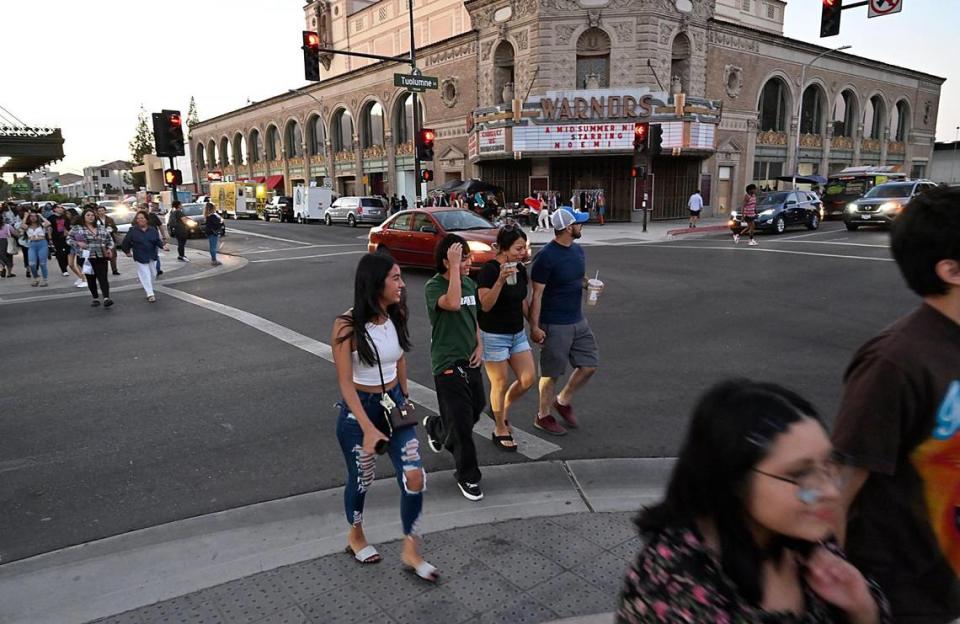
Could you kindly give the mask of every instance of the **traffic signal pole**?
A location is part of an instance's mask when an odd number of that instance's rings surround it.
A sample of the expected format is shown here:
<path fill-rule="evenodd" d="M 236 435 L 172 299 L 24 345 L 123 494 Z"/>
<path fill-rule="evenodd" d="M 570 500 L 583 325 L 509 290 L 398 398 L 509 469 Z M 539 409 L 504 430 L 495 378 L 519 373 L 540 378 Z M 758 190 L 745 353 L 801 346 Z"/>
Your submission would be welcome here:
<path fill-rule="evenodd" d="M 177 200 L 177 186 L 175 180 L 170 186 L 172 191 L 171 204 L 172 209 L 172 203 Z M 170 155 L 169 157 L 170 165 L 171 170 L 176 170 L 175 160 L 174 156 Z"/>

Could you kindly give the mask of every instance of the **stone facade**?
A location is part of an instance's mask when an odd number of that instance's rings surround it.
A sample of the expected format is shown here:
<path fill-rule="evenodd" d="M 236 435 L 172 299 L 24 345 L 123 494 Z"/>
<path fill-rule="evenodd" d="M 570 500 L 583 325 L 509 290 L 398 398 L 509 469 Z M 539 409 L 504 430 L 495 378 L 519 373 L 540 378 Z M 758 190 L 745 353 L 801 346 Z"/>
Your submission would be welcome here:
<path fill-rule="evenodd" d="M 776 0 L 416 0 L 418 42 L 418 65 L 425 75 L 438 77 L 441 89 L 427 91 L 422 98 L 424 124 L 438 131 L 434 160 L 435 182 L 478 176 L 484 163 L 470 162 L 468 120 L 479 109 L 508 105 L 515 99 L 536 103 L 549 91 L 603 88 L 674 93 L 723 103 L 714 149 L 673 152 L 698 163 L 686 182 L 710 184 L 707 200 L 714 213 L 732 208 L 747 183 L 794 172 L 825 175 L 847 165 L 899 164 L 909 173 L 922 174 L 931 157 L 942 78 L 836 52 L 812 62 L 826 48 L 782 36 L 782 21 L 786 3 Z M 402 193 L 412 200 L 412 145 L 397 140 L 405 92 L 393 86 L 393 74 L 410 70 L 402 64 L 347 61 L 335 55 L 323 81 L 296 93 L 284 94 L 202 122 L 191 129 L 191 154 L 229 177 L 283 176 L 287 194 L 295 182 L 336 178 L 338 191 Z M 406 0 L 348 4 L 346 0 L 317 0 L 304 7 L 308 30 L 320 14 L 332 45 L 385 54 L 403 54 L 407 27 Z M 281 149 L 277 158 L 237 164 L 233 144 L 239 135 L 248 142 L 255 128 L 266 145 L 269 128 L 275 127 L 285 149 L 289 123 L 300 125 L 300 150 Z M 379 143 L 360 148 L 366 105 L 372 101 L 383 106 L 385 135 Z M 332 127 L 339 110 L 348 110 L 354 121 L 354 149 L 335 153 Z M 761 95 L 772 79 L 781 85 L 782 98 L 772 123 L 761 108 Z M 327 138 L 321 153 L 312 153 L 308 128 L 315 115 L 323 119 Z M 844 117 L 836 102 L 845 92 L 853 121 L 837 134 L 834 116 Z M 532 176 L 547 174 L 551 164 L 543 158 L 515 165 Z M 798 143 L 798 97 L 813 84 L 815 95 L 806 108 Z M 361 17 L 368 26 L 352 32 L 350 24 Z M 668 160 L 667 156 L 653 163 L 653 173 Z M 227 162 L 222 158 L 223 144 L 229 149 Z"/>

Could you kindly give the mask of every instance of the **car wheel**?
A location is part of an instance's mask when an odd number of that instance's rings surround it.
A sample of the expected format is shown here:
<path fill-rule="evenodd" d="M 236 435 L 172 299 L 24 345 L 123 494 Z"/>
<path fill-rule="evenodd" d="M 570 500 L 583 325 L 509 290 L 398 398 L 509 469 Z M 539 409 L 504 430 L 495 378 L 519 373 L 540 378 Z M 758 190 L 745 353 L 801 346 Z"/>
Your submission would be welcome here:
<path fill-rule="evenodd" d="M 774 222 L 774 228 L 777 234 L 782 234 L 785 230 L 786 225 L 784 220 L 782 216 L 779 216 Z"/>
<path fill-rule="evenodd" d="M 850 223 L 846 223 L 845 225 L 847 230 L 850 231 L 856 231 L 859 229 L 859 225 Z"/>
<path fill-rule="evenodd" d="M 326 226 L 332 226 L 332 218 L 330 214 L 329 213 L 324 216 L 324 222 Z"/>
<path fill-rule="evenodd" d="M 351 227 L 356 227 L 357 225 L 354 215 L 350 214 L 349 216 L 348 214 L 348 225 Z"/>
<path fill-rule="evenodd" d="M 807 227 L 810 230 L 818 230 L 820 223 L 820 218 L 817 214 L 813 214 L 808 222 Z"/>

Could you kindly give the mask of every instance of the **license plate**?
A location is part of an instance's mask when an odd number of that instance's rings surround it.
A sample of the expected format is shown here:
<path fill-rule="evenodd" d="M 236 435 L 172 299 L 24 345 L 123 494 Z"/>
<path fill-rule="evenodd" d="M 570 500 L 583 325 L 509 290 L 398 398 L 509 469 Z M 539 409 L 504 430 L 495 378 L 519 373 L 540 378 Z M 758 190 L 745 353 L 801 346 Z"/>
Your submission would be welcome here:
<path fill-rule="evenodd" d="M 871 219 L 871 215 L 867 214 L 863 214 L 861 215 L 860 215 L 862 219 L 867 220 Z"/>

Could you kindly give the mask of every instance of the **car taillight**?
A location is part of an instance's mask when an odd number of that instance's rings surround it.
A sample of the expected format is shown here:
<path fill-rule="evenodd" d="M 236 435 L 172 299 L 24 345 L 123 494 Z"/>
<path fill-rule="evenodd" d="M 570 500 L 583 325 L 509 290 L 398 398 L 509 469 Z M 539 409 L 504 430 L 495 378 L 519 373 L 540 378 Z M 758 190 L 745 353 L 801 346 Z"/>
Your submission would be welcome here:
<path fill-rule="evenodd" d="M 357 211 L 358 214 L 363 214 L 363 206 L 358 206 Z"/>

